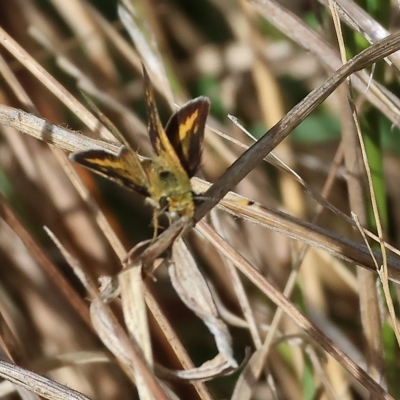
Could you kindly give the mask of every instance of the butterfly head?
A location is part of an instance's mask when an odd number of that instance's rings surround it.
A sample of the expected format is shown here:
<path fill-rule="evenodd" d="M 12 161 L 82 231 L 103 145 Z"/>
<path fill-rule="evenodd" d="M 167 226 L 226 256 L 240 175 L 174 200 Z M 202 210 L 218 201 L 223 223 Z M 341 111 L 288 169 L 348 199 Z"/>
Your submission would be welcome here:
<path fill-rule="evenodd" d="M 166 213 L 167 213 L 170 220 L 173 220 L 180 216 L 192 217 L 194 213 L 195 207 L 191 191 L 187 192 L 178 194 L 164 198 L 160 200 L 160 205 L 165 204 Z"/>

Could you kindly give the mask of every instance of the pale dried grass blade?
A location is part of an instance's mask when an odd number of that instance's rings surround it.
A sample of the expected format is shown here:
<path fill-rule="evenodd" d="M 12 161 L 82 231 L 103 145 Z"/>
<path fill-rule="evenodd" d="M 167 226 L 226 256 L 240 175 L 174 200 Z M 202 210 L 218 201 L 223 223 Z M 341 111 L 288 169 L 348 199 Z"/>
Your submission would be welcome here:
<path fill-rule="evenodd" d="M 165 251 L 166 251 L 183 232 L 190 227 L 190 221 L 185 217 L 181 217 L 176 221 L 166 230 L 157 237 L 155 241 L 144 250 L 140 257 L 143 261 L 144 268 L 144 272 L 152 272 L 153 266 L 154 261 Z M 128 253 L 127 258 L 130 257 L 130 253 Z"/>
<path fill-rule="evenodd" d="M 6 380 L 3 380 L 0 384 L 0 395 L 3 397 L 12 394 L 16 392 L 18 393 L 22 400 L 39 400 L 40 398 L 38 395 L 20 386 L 16 385 L 10 381 Z"/>
<path fill-rule="evenodd" d="M 339 348 L 315 325 L 301 313 L 297 309 L 288 299 L 269 282 L 243 257 L 238 253 L 216 233 L 202 221 L 197 224 L 196 229 L 214 246 L 226 257 L 233 262 L 238 269 L 257 287 L 267 296 L 307 333 L 330 355 L 335 359 L 357 380 L 373 395 L 379 398 L 386 399 L 393 399 L 384 388 L 376 382 L 358 365 L 345 353 Z"/>
<path fill-rule="evenodd" d="M 81 298 L 77 294 L 75 290 L 67 283 L 57 267 L 55 265 L 48 257 L 44 251 L 34 239 L 8 204 L 6 200 L 0 193 L 0 217 L 15 233 L 26 247 L 36 261 L 41 267 L 52 279 L 59 289 L 70 301 L 70 302 L 82 319 L 84 321 L 89 324 L 89 320 L 88 313 Z"/>
<path fill-rule="evenodd" d="M 155 302 L 155 300 L 150 291 L 146 291 L 146 302 L 155 319 L 163 331 L 167 339 L 169 344 L 174 351 L 181 364 L 186 369 L 183 371 L 173 371 L 167 370 L 167 376 L 178 374 L 178 377 L 181 373 L 185 374 L 185 371 L 192 371 L 196 369 L 186 350 L 181 343 L 166 317 L 160 308 Z M 192 383 L 201 400 L 211 400 L 212 397 L 207 387 L 203 382 L 194 380 Z M 155 367 L 157 372 L 163 373 L 164 368 L 156 365 Z M 206 373 L 202 372 L 204 376 Z M 225 367 L 225 361 L 223 360 L 224 364 Z"/>
<path fill-rule="evenodd" d="M 96 25 L 92 10 L 85 2 L 75 1 L 70 1 L 66 3 L 62 0 L 54 0 L 52 3 L 57 10 L 62 16 L 64 20 L 74 33 L 74 36 L 79 40 L 79 44 L 83 47 L 86 56 L 103 72 L 105 76 L 116 79 L 116 71 L 114 66 L 108 53 L 107 47 L 101 32 Z"/>
<path fill-rule="evenodd" d="M 310 187 L 304 179 L 293 169 L 271 151 L 267 156 L 262 160 L 285 172 L 289 173 L 293 179 L 297 181 L 300 185 L 304 187 L 306 190 L 312 197 L 315 200 L 322 206 L 350 221 L 349 217 L 336 208 L 317 192 Z M 238 118 L 232 115 L 228 115 L 228 118 L 244 133 L 255 143 L 258 140 L 239 122 Z M 250 146 L 246 145 L 235 139 L 215 129 L 211 129 L 213 132 L 238 146 L 247 150 Z"/>
<path fill-rule="evenodd" d="M 139 346 L 134 340 L 130 340 L 125 332 L 107 305 L 102 300 L 98 291 L 81 267 L 79 262 L 67 251 L 48 228 L 46 231 L 57 246 L 89 294 L 91 302 L 90 307 L 90 314 L 92 323 L 94 328 L 102 342 L 114 355 L 129 378 L 135 383 L 141 399 L 170 399 L 162 387 L 151 368 L 147 363 Z"/>
<path fill-rule="evenodd" d="M 4 30 L 0 26 L 0 43 L 18 60 L 40 81 L 84 123 L 92 131 L 97 133 L 100 138 L 107 138 L 107 140 L 112 140 L 113 136 L 105 127 L 101 125 L 97 119 L 69 92 L 52 76 L 26 51 Z"/>
<path fill-rule="evenodd" d="M 231 337 L 228 329 L 224 322 L 219 318 L 218 313 L 206 281 L 198 269 L 196 262 L 184 243 L 182 239 L 177 239 L 172 246 L 172 257 L 170 261 L 168 270 L 172 285 L 185 305 L 193 311 L 205 324 L 213 335 L 219 352 L 225 360 L 227 369 L 237 368 L 238 365 L 233 357 L 233 353 L 231 345 Z"/>
<path fill-rule="evenodd" d="M 387 266 L 386 259 L 383 260 L 383 264 L 378 264 L 366 237 L 363 233 L 357 215 L 353 213 L 353 217 L 357 224 L 362 235 L 366 245 L 370 253 L 375 265 L 376 270 L 378 274 L 389 313 L 393 329 L 398 344 L 400 347 L 400 334 L 398 325 L 394 306 L 390 291 L 389 282 L 388 271 Z"/>
<path fill-rule="evenodd" d="M 21 84 L 5 59 L 0 55 L 0 74 L 20 102 L 25 105 L 28 110 L 32 112 L 36 112 L 36 109 L 23 86 Z"/>
<path fill-rule="evenodd" d="M 114 354 L 127 374 L 136 385 L 141 399 L 153 399 L 153 395 L 155 399 L 170 399 L 153 373 L 150 366 L 146 362 L 138 344 L 129 339 L 115 317 L 99 298 L 91 300 L 90 312 L 93 325 L 99 337 L 107 348 Z"/>
<path fill-rule="evenodd" d="M 133 3 L 123 0 L 122 3 L 124 5 L 119 4 L 118 9 L 119 16 L 125 28 L 126 29 L 144 61 L 151 74 L 154 86 L 162 89 L 161 93 L 163 93 L 171 105 L 173 102 L 173 98 L 171 89 L 164 64 L 156 43 L 153 37 L 148 30 L 145 23 L 139 21 L 139 18 L 136 11 L 133 7 Z"/>
<path fill-rule="evenodd" d="M 35 116 L 19 109 L 0 104 L 0 124 L 12 127 L 35 138 L 57 146 L 64 150 L 73 152 L 91 149 L 103 149 L 117 155 L 120 146 L 97 139 L 94 139 L 79 133 L 53 124 L 44 119 Z"/>
<path fill-rule="evenodd" d="M 360 289 L 359 295 L 361 320 L 365 342 L 365 356 L 367 363 L 366 368 L 372 378 L 377 381 L 381 380 L 384 367 L 384 350 L 382 330 L 377 321 L 382 320 L 381 294 L 376 285 L 376 275 L 358 267 L 357 272 L 357 278 Z M 387 277 L 387 253 L 384 243 L 383 229 L 381 223 L 369 166 L 358 114 L 353 94 L 351 81 L 349 79 L 347 91 L 343 86 L 338 92 L 347 108 L 342 108 L 343 127 L 348 126 L 348 129 L 343 129 L 343 139 L 345 146 L 345 163 L 349 176 L 357 176 L 361 168 L 356 162 L 355 154 L 360 146 L 364 170 L 367 176 L 368 188 L 373 216 L 375 220 L 382 258 L 382 262 L 385 267 Z M 347 182 L 349 193 L 349 206 L 352 211 L 358 214 L 364 226 L 368 225 L 368 212 L 365 205 L 364 184 L 361 180 L 350 178 Z M 342 59 L 346 58 L 346 50 L 343 43 L 341 47 Z"/>
<path fill-rule="evenodd" d="M 76 85 L 85 93 L 89 94 L 102 104 L 106 105 L 107 109 L 114 110 L 125 117 L 129 126 L 133 126 L 143 132 L 147 136 L 147 129 L 144 123 L 134 114 L 130 108 L 123 104 L 98 86 L 98 83 L 94 81 L 91 77 L 86 74 L 65 54 L 57 46 L 57 44 L 53 43 L 49 37 L 45 36 L 35 28 L 30 29 L 31 33 L 40 44 L 45 47 L 50 54 L 53 54 L 59 67 L 62 70 L 76 80 Z M 99 117 L 99 112 L 92 102 L 90 105 L 90 109 L 96 112 L 97 117 Z M 115 135 L 113 130 L 110 129 L 116 139 L 120 139 L 122 144 L 125 140 L 121 140 L 121 135 Z M 105 128 L 110 128 L 110 126 L 104 123 Z"/>
<path fill-rule="evenodd" d="M 121 293 L 121 300 L 125 323 L 130 336 L 138 343 L 148 364 L 153 367 L 153 359 L 146 305 L 144 298 L 144 290 L 141 263 L 138 263 L 125 272 L 123 272 L 118 275 L 118 279 Z"/>
<path fill-rule="evenodd" d="M 64 385 L 58 383 L 50 379 L 34 373 L 33 372 L 4 361 L 0 361 L 0 375 L 4 378 L 40 396 L 50 400 L 64 400 L 67 398 L 77 400 L 88 400 L 89 398 L 78 392 Z"/>
<path fill-rule="evenodd" d="M 288 37 L 302 47 L 309 51 L 327 68 L 332 72 L 336 69 L 340 68 L 342 64 L 340 56 L 327 41 L 310 28 L 306 23 L 283 7 L 279 2 L 267 0 L 251 0 L 250 3 L 263 17 L 275 26 Z M 397 124 L 400 119 L 400 101 L 395 95 L 373 81 L 371 82 L 368 74 L 364 71 L 358 71 L 352 77 L 352 82 L 357 91 L 367 98 L 370 102 L 392 121 L 393 124 Z"/>
<path fill-rule="evenodd" d="M 253 353 L 249 361 L 245 366 L 238 379 L 236 383 L 234 391 L 230 400 L 244 400 L 251 399 L 252 396 L 257 383 L 259 379 L 260 371 L 260 364 L 264 365 L 265 361 L 265 356 L 263 348 L 260 348 Z"/>
<path fill-rule="evenodd" d="M 156 371 L 158 375 L 170 380 L 174 380 L 178 379 L 195 382 L 196 381 L 205 382 L 203 381 L 211 380 L 217 377 L 224 376 L 232 372 L 232 369 L 228 366 L 225 358 L 221 353 L 214 357 L 214 358 L 203 363 L 201 366 L 190 369 L 180 370 L 171 370 L 163 367 L 159 365 L 156 365 Z M 209 398 L 208 396 L 205 398 Z"/>
<path fill-rule="evenodd" d="M 233 192 L 229 192 L 226 196 L 220 203 L 220 207 L 231 213 L 254 223 L 260 224 L 275 231 L 282 233 L 291 238 L 324 250 L 340 259 L 352 262 L 374 271 L 376 271 L 368 250 L 365 246 L 313 224 L 304 221 L 294 217 L 281 211 L 262 206 L 247 199 Z M 400 260 L 394 257 L 388 256 L 388 260 L 389 278 L 396 282 L 400 282 Z M 210 184 L 197 178 L 192 179 L 192 186 L 196 192 L 204 192 Z M 382 255 L 377 252 L 374 253 L 378 260 L 382 260 Z"/>
<path fill-rule="evenodd" d="M 43 371 L 43 372 L 65 367 L 65 366 L 82 365 L 92 363 L 109 363 L 113 361 L 112 357 L 104 352 L 100 351 L 80 351 L 78 352 L 71 352 L 44 359 L 34 364 L 35 366 L 35 370 Z"/>
<path fill-rule="evenodd" d="M 251 171 L 255 168 L 257 164 L 300 124 L 306 118 L 342 84 L 350 75 L 372 65 L 376 62 L 399 50 L 400 48 L 400 31 L 374 44 L 357 55 L 340 68 L 319 87 L 310 92 L 307 96 L 290 111 L 256 143 L 233 163 L 227 170 L 204 195 L 210 199 L 208 202 L 204 202 L 196 209 L 195 220 L 199 220 L 218 203 L 218 201 L 224 197 L 226 193 L 234 187 Z"/>
<path fill-rule="evenodd" d="M 238 272 L 231 262 L 223 258 L 225 268 L 227 272 L 241 308 L 244 316 L 247 322 L 248 328 L 250 333 L 252 337 L 253 342 L 256 348 L 260 347 L 262 343 L 259 331 L 254 314 L 251 306 L 250 301 Z M 224 230 L 218 218 L 217 218 L 215 210 L 212 210 L 210 217 L 213 225 L 215 229 L 221 236 L 226 238 L 227 237 L 223 234 Z M 211 294 L 213 295 L 215 291 L 211 288 Z M 217 302 L 213 299 L 215 303 Z"/>
<path fill-rule="evenodd" d="M 360 7 L 356 2 L 340 0 L 335 0 L 335 7 L 336 11 L 345 22 L 353 29 L 354 29 L 363 35 L 371 44 L 388 36 L 391 33 L 385 28 L 367 12 Z M 394 53 L 385 60 L 390 64 L 393 63 L 400 70 L 400 54 Z M 324 0 L 319 0 L 323 3 L 327 2 Z"/>
<path fill-rule="evenodd" d="M 219 297 L 217 292 L 209 280 L 208 284 L 210 288 L 213 298 L 219 314 L 222 319 L 227 322 L 228 325 L 239 328 L 249 329 L 249 325 L 247 321 L 241 317 L 240 317 L 228 309 Z M 263 331 L 266 331 L 268 328 L 268 326 L 262 323 L 259 328 Z"/>
<path fill-rule="evenodd" d="M 107 38 L 112 44 L 113 48 L 119 51 L 130 64 L 138 71 L 140 71 L 142 67 L 141 61 L 136 51 L 128 41 L 117 31 L 116 27 L 107 20 L 95 7 L 90 4 L 86 4 L 87 8 L 90 9 L 91 15 L 98 25 L 102 30 L 104 34 Z"/>

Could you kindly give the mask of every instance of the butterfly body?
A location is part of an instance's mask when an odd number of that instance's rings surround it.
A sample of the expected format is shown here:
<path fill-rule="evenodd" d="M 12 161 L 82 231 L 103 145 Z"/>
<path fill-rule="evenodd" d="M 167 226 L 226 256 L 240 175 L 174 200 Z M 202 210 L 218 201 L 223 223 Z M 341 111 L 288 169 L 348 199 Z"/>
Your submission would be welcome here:
<path fill-rule="evenodd" d="M 169 164 L 161 157 L 157 157 L 145 166 L 145 170 L 151 184 L 148 189 L 150 194 L 147 198 L 147 202 L 153 206 L 156 210 L 165 211 L 172 217 L 179 215 L 193 216 L 194 210 L 194 201 L 189 178 L 185 171 L 171 169 Z"/>
<path fill-rule="evenodd" d="M 154 158 L 141 161 L 136 152 L 123 140 L 124 144 L 121 148 L 117 156 L 102 150 L 89 150 L 72 154 L 69 158 L 98 174 L 146 196 L 148 202 L 155 210 L 155 217 L 164 212 L 169 216 L 170 220 L 178 216 L 193 217 L 195 207 L 190 180 L 197 170 L 201 160 L 201 148 L 204 136 L 205 125 L 210 105 L 208 98 L 204 97 L 199 97 L 187 103 L 175 113 L 172 116 L 164 129 L 160 121 L 149 78 L 145 69 L 143 68 L 144 73 L 145 91 L 149 120 L 148 127 L 151 144 L 156 154 Z"/>

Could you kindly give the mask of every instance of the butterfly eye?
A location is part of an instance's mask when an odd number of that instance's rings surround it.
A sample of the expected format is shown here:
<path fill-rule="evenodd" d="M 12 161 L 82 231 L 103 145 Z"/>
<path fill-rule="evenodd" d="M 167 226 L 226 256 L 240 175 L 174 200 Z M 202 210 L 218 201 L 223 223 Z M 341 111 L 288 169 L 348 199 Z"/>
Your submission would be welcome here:
<path fill-rule="evenodd" d="M 161 179 L 166 180 L 170 178 L 173 174 L 169 171 L 161 171 L 159 175 Z"/>

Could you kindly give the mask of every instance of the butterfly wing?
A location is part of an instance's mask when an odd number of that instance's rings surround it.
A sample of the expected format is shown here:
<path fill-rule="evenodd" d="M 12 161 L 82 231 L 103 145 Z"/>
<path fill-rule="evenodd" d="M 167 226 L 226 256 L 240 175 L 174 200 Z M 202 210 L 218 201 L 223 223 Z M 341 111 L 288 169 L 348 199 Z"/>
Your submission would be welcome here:
<path fill-rule="evenodd" d="M 148 119 L 148 127 L 149 135 L 153 148 L 157 155 L 169 160 L 173 164 L 179 164 L 179 160 L 176 154 L 174 153 L 173 148 L 169 142 L 168 138 L 165 133 L 162 125 L 160 119 L 154 98 L 153 90 L 150 79 L 143 64 L 143 69 L 145 93 L 145 97 L 147 105 Z"/>
<path fill-rule="evenodd" d="M 167 137 L 179 159 L 181 164 L 190 178 L 196 173 L 201 160 L 202 146 L 206 121 L 211 103 L 207 97 L 201 96 L 190 101 L 172 115 L 166 126 L 165 131 Z"/>
<path fill-rule="evenodd" d="M 92 171 L 123 186 L 138 192 L 145 196 L 149 196 L 149 185 L 147 176 L 143 168 L 140 160 L 135 152 L 123 145 L 118 155 L 114 155 L 106 151 L 98 149 L 89 150 L 70 154 L 69 158 Z"/>
<path fill-rule="evenodd" d="M 150 140 L 156 154 L 173 164 L 176 168 L 183 169 L 182 173 L 186 173 L 190 178 L 194 175 L 199 165 L 201 158 L 201 146 L 203 141 L 204 135 L 205 124 L 210 105 L 208 98 L 204 97 L 199 97 L 187 103 L 170 118 L 165 130 L 162 126 L 156 106 L 150 80 L 146 70 L 143 66 L 146 99 L 148 111 L 149 127 L 148 126 Z"/>

